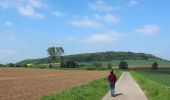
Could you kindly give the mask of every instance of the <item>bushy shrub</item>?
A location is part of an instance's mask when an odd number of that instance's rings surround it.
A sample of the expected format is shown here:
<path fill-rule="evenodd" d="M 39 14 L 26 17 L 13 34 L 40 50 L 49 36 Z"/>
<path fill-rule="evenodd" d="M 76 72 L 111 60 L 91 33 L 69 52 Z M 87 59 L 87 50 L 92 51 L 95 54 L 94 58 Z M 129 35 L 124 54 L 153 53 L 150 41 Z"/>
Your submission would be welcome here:
<path fill-rule="evenodd" d="M 152 65 L 152 69 L 154 69 L 154 70 L 158 69 L 158 63 L 156 62 L 155 61 Z"/>
<path fill-rule="evenodd" d="M 22 64 L 22 67 L 27 67 L 27 64 Z"/>
<path fill-rule="evenodd" d="M 53 68 L 53 65 L 51 64 L 49 64 L 49 68 Z"/>
<path fill-rule="evenodd" d="M 73 68 L 77 67 L 77 63 L 74 61 L 67 61 L 67 66 L 71 67 L 69 68 Z"/>
<path fill-rule="evenodd" d="M 8 65 L 7 63 L 8 67 L 15 67 L 15 64 L 11 63 L 9 63 Z"/>
<path fill-rule="evenodd" d="M 48 68 L 50 66 L 46 65 L 42 64 L 42 66 L 41 64 L 39 68 L 44 69 L 44 68 Z"/>
<path fill-rule="evenodd" d="M 67 66 L 67 61 L 66 60 L 62 60 L 60 66 L 62 68 L 68 67 Z"/>
<path fill-rule="evenodd" d="M 0 67 L 6 67 L 6 65 L 4 64 L 0 64 Z"/>
<path fill-rule="evenodd" d="M 125 61 L 121 61 L 119 64 L 119 69 L 128 69 L 128 63 Z"/>
<path fill-rule="evenodd" d="M 17 67 L 23 67 L 19 64 L 14 65 Z"/>
<path fill-rule="evenodd" d="M 64 60 L 60 62 L 62 63 L 61 64 L 60 67 L 63 68 L 74 68 L 78 67 L 78 65 L 75 61 L 71 61 Z"/>

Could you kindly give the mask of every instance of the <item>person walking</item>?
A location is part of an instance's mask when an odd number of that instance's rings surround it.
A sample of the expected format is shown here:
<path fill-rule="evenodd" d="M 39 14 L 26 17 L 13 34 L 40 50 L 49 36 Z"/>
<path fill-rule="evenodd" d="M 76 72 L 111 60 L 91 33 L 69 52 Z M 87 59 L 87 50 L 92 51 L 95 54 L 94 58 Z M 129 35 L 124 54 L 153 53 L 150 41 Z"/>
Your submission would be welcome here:
<path fill-rule="evenodd" d="M 110 88 L 111 96 L 114 97 L 115 91 L 115 84 L 117 80 L 117 78 L 113 71 L 113 68 L 110 72 L 109 77 L 108 75 L 108 80 L 110 84 Z"/>

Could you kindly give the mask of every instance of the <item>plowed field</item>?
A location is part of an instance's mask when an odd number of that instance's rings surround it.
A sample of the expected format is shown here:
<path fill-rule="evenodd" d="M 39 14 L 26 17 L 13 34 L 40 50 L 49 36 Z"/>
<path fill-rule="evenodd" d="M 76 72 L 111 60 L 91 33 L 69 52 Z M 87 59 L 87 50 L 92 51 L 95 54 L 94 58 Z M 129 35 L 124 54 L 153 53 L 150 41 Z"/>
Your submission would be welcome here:
<path fill-rule="evenodd" d="M 93 80 L 99 78 L 106 76 L 108 72 L 104 71 L 90 71 L 70 70 L 55 70 L 41 69 L 37 69 L 17 68 L 0 68 L 0 100 L 39 100 L 42 95 L 46 95 L 55 93 L 60 92 L 66 89 L 83 84 Z"/>

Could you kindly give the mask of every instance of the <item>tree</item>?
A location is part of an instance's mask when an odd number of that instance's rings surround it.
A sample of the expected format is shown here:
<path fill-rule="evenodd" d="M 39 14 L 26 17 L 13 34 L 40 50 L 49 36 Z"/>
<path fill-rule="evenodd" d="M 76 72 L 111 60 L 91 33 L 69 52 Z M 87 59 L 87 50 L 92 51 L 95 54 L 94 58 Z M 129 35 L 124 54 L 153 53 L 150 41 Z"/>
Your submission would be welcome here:
<path fill-rule="evenodd" d="M 112 69 L 112 64 L 110 63 L 107 64 L 107 69 Z"/>
<path fill-rule="evenodd" d="M 64 55 L 64 49 L 61 47 L 50 47 L 47 49 L 48 55 L 53 59 L 51 60 L 56 60 L 57 58 L 57 62 L 60 62 L 61 61 L 61 57 L 63 53 Z"/>
<path fill-rule="evenodd" d="M 25 63 L 21 65 L 23 66 L 21 67 L 27 67 L 27 64 Z"/>
<path fill-rule="evenodd" d="M 19 64 L 14 65 L 17 67 L 21 67 L 21 65 Z"/>
<path fill-rule="evenodd" d="M 71 61 L 63 60 L 62 59 L 60 67 L 63 68 L 74 68 L 78 67 L 78 65 L 75 61 Z"/>
<path fill-rule="evenodd" d="M 60 66 L 62 68 L 67 68 L 68 67 L 67 64 L 67 60 L 62 60 Z"/>
<path fill-rule="evenodd" d="M 152 65 L 152 69 L 154 69 L 154 70 L 158 69 L 158 63 L 156 62 L 155 61 Z"/>
<path fill-rule="evenodd" d="M 11 63 L 10 64 L 9 62 L 8 67 L 15 67 L 15 64 Z"/>
<path fill-rule="evenodd" d="M 61 62 L 61 57 L 63 53 L 64 55 L 64 49 L 61 47 L 56 47 L 56 54 L 58 62 Z"/>
<path fill-rule="evenodd" d="M 119 64 L 119 69 L 128 69 L 128 65 L 126 61 L 121 61 Z"/>
<path fill-rule="evenodd" d="M 52 68 L 53 67 L 52 64 L 49 64 L 49 68 Z"/>
<path fill-rule="evenodd" d="M 4 64 L 0 64 L 0 67 L 6 67 L 6 65 Z"/>
<path fill-rule="evenodd" d="M 49 56 L 53 59 L 55 59 L 56 54 L 55 51 L 56 53 L 55 47 L 49 47 L 47 51 Z"/>

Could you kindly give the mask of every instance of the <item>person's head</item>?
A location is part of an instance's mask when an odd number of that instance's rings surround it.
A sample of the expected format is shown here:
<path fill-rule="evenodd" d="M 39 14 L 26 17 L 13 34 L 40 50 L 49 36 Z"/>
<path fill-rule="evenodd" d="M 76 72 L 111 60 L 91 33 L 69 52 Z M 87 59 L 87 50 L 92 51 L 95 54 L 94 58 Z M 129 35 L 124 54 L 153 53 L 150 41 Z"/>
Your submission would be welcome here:
<path fill-rule="evenodd" d="M 114 69 L 110 70 L 110 74 L 113 74 L 113 70 Z"/>

